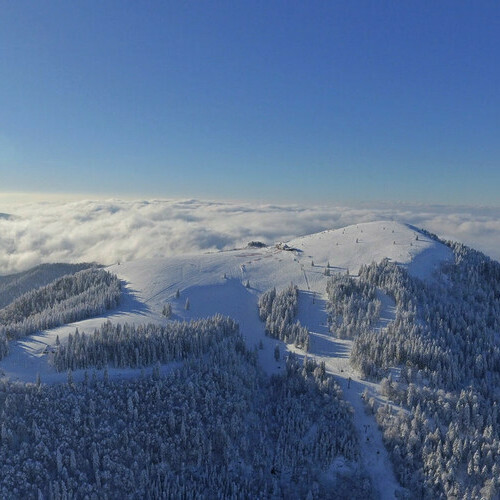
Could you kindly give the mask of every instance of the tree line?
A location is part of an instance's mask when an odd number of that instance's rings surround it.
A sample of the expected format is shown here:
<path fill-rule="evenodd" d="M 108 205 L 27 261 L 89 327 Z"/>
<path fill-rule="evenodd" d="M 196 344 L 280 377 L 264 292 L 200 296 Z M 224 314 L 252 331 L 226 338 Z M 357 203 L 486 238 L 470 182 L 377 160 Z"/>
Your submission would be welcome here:
<path fill-rule="evenodd" d="M 258 305 L 260 319 L 265 322 L 266 334 L 307 351 L 309 347 L 309 333 L 306 327 L 302 326 L 299 321 L 294 321 L 298 311 L 298 286 L 291 284 L 287 289 L 277 292 L 275 288 L 261 295 Z"/>
<path fill-rule="evenodd" d="M 19 338 L 42 330 L 56 327 L 66 323 L 77 321 L 101 314 L 119 304 L 121 296 L 121 284 L 119 279 L 114 275 L 102 269 L 90 268 L 71 275 L 64 276 L 45 286 L 28 292 L 22 295 L 5 307 L 0 310 L 0 346 L 5 341 Z"/>
<path fill-rule="evenodd" d="M 496 498 L 500 490 L 500 392 L 500 341 L 500 265 L 483 254 L 458 243 L 445 242 L 454 252 L 454 263 L 445 264 L 432 280 L 423 281 L 410 275 L 404 268 L 386 260 L 361 267 L 358 278 L 349 278 L 353 282 L 347 287 L 337 280 L 330 281 L 331 310 L 342 313 L 341 324 L 357 324 L 350 361 L 366 376 L 382 380 L 381 389 L 402 411 L 395 411 L 391 405 L 377 405 L 374 400 L 369 402 L 384 433 L 384 440 L 390 451 L 398 478 L 412 493 L 414 498 Z M 376 306 L 372 288 L 378 288 L 393 298 L 396 304 L 396 318 L 382 331 L 375 330 L 369 316 L 366 322 L 357 320 Z M 400 372 L 396 380 L 389 374 L 392 367 Z M 334 331 L 339 323 L 332 323 Z"/>
<path fill-rule="evenodd" d="M 161 377 L 157 371 L 153 376 L 121 381 L 110 381 L 93 371 L 85 377 L 84 382 L 52 385 L 15 383 L 0 381 L 0 412 L 2 416 L 0 439 L 0 498 L 68 498 L 328 498 L 338 494 L 346 497 L 371 498 L 371 483 L 359 467 L 359 443 L 353 426 L 351 410 L 342 399 L 340 387 L 325 372 L 324 366 L 308 361 L 302 364 L 292 358 L 288 360 L 285 374 L 268 378 L 258 366 L 256 353 L 247 350 L 240 334 L 235 332 L 211 344 L 203 354 L 190 358 L 171 374 Z M 351 465 L 339 474 L 329 472 L 332 462 L 338 458 Z M 193 331 L 187 327 L 184 332 L 188 337 Z"/>
<path fill-rule="evenodd" d="M 76 330 L 74 335 L 69 335 L 68 340 L 53 353 L 51 361 L 58 371 L 63 371 L 95 367 L 99 369 L 107 366 L 121 368 L 139 368 L 172 361 L 185 359 L 191 356 L 199 356 L 215 344 L 228 336 L 235 336 L 240 329 L 232 319 L 219 315 L 209 318 L 184 322 L 171 322 L 166 325 L 150 324 L 135 325 L 106 322 L 89 335 Z"/>

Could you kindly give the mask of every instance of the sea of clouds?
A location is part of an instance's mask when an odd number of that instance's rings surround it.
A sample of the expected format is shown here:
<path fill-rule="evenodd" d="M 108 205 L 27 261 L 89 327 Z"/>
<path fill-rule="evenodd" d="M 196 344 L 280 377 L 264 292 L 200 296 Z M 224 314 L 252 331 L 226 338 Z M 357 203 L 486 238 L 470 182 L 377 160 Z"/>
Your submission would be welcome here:
<path fill-rule="evenodd" d="M 332 206 L 303 206 L 216 202 L 193 200 L 169 200 L 129 201 L 110 200 L 106 201 L 84 201 L 1 205 L 0 210 L 0 275 L 24 270 L 41 263 L 54 262 L 96 262 L 107 264 L 136 259 L 206 251 L 229 249 L 244 246 L 251 240 L 260 240 L 269 243 L 288 240 L 294 237 L 362 222 L 381 220 L 395 220 L 412 224 L 435 233 L 443 238 L 457 240 L 482 251 L 496 260 L 500 260 L 500 208 L 482 208 L 417 205 Z"/>

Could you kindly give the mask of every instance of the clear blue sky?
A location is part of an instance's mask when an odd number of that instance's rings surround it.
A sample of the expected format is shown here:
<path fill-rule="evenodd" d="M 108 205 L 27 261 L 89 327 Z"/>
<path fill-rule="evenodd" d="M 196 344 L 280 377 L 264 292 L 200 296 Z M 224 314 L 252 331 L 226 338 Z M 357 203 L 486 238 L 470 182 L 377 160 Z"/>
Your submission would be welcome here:
<path fill-rule="evenodd" d="M 500 1 L 231 1 L 224 2 L 176 1 L 0 1 L 0 192 L 84 193 L 115 196 L 250 199 L 305 202 L 399 200 L 429 203 L 500 204 Z"/>

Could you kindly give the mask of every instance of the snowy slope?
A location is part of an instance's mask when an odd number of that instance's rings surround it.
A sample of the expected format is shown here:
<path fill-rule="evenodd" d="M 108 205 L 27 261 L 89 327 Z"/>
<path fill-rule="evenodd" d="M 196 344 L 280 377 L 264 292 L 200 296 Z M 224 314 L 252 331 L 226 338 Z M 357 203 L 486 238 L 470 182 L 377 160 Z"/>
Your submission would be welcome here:
<path fill-rule="evenodd" d="M 325 272 L 328 261 L 331 267 L 330 272 L 345 272 L 356 273 L 360 266 L 386 257 L 407 267 L 411 273 L 423 278 L 429 278 L 439 263 L 452 258 L 451 249 L 428 238 L 411 226 L 390 221 L 361 224 L 301 237 L 287 243 L 294 251 L 273 248 L 247 248 L 231 251 L 134 261 L 108 267 L 123 280 L 125 293 L 120 308 L 103 317 L 88 320 L 46 331 L 11 345 L 11 354 L 0 362 L 0 374 L 32 382 L 39 372 L 44 380 L 60 380 L 64 375 L 53 373 L 43 352 L 46 345 L 54 345 L 57 335 L 62 342 L 78 326 L 80 331 L 90 332 L 107 319 L 116 322 L 142 323 L 147 322 L 167 322 L 161 313 L 164 304 L 170 301 L 174 313 L 172 319 L 191 319 L 218 313 L 227 314 L 240 323 L 241 330 L 251 349 L 261 341 L 266 345 L 277 343 L 264 335 L 264 328 L 257 315 L 257 301 L 260 294 L 271 288 L 284 288 L 292 282 L 301 290 L 310 292 L 319 298 L 325 294 L 326 280 Z M 264 369 L 270 373 L 279 369 L 268 348 L 260 352 Z M 189 310 L 184 308 L 187 297 L 191 306 Z M 181 295 L 179 299 L 174 298 L 178 289 Z"/>
<path fill-rule="evenodd" d="M 441 262 L 452 259 L 452 253 L 449 248 L 428 238 L 409 225 L 388 221 L 360 224 L 342 229 L 327 231 L 290 240 L 287 245 L 296 251 L 280 250 L 274 247 L 259 249 L 245 249 L 209 254 L 196 254 L 173 258 L 137 261 L 113 266 L 108 268 L 135 288 L 144 302 L 153 305 L 165 301 L 174 294 L 177 288 L 183 289 L 211 285 L 221 285 L 228 279 L 235 279 L 245 283 L 249 280 L 252 291 L 260 293 L 274 287 L 283 288 L 292 281 L 302 289 L 309 289 L 323 295 L 325 288 L 325 268 L 330 261 L 331 272 L 348 270 L 355 275 L 361 265 L 387 258 L 408 267 L 409 272 L 424 279 L 429 277 Z"/>
<path fill-rule="evenodd" d="M 72 274 L 87 268 L 92 267 L 92 264 L 66 264 L 61 263 L 57 264 L 42 264 L 26 271 L 4 276 L 0 276 L 0 308 L 4 307 L 26 292 L 47 285 L 53 281 L 65 275 Z"/>
<path fill-rule="evenodd" d="M 333 339 L 328 333 L 325 305 L 326 271 L 329 262 L 331 273 L 348 271 L 355 275 L 361 265 L 388 258 L 408 268 L 409 272 L 423 279 L 430 279 L 434 270 L 443 262 L 453 258 L 449 248 L 429 238 L 411 226 L 391 221 L 384 221 L 357 225 L 297 238 L 288 242 L 288 250 L 272 247 L 239 249 L 231 251 L 126 262 L 109 267 L 125 284 L 124 298 L 121 307 L 104 317 L 90 319 L 44 332 L 11 345 L 11 352 L 0 364 L 0 373 L 11 378 L 33 382 L 39 372 L 43 382 L 66 381 L 66 375 L 56 373 L 47 361 L 47 355 L 42 353 L 47 345 L 54 345 L 58 335 L 62 343 L 78 327 L 80 331 L 90 332 L 104 321 L 141 323 L 152 322 L 164 323 L 168 321 L 160 314 L 166 302 L 172 305 L 172 319 L 191 319 L 221 313 L 236 319 L 249 348 L 255 348 L 261 341 L 264 348 L 258 350 L 260 364 L 270 374 L 284 370 L 284 363 L 274 359 L 274 347 L 279 343 L 281 352 L 294 349 L 264 335 L 264 324 L 258 318 L 257 302 L 260 294 L 273 287 L 284 288 L 292 282 L 300 288 L 299 319 L 311 331 L 311 349 L 308 355 L 325 362 L 328 371 L 337 378 L 354 410 L 355 422 L 361 440 L 364 464 L 382 498 L 394 498 L 394 491 L 398 486 L 374 418 L 365 414 L 360 396 L 365 389 L 377 397 L 377 386 L 362 380 L 348 365 L 351 342 Z M 391 300 L 382 296 L 383 310 L 381 329 L 391 318 Z M 138 371 L 110 370 L 110 377 L 133 377 Z M 74 373 L 74 380 L 82 378 L 84 373 Z M 185 309 L 186 298 L 190 304 L 189 310 Z M 176 298 L 177 289 L 181 297 Z"/>
<path fill-rule="evenodd" d="M 452 252 L 448 247 L 430 239 L 412 226 L 391 221 L 381 221 L 354 225 L 341 229 L 325 231 L 292 240 L 287 244 L 300 250 L 304 260 L 314 260 L 315 266 L 324 266 L 329 262 L 335 269 L 348 270 L 355 275 L 362 264 L 369 264 L 373 261 L 380 262 L 384 257 L 408 267 L 410 273 L 423 279 L 428 278 L 440 263 L 452 259 Z"/>

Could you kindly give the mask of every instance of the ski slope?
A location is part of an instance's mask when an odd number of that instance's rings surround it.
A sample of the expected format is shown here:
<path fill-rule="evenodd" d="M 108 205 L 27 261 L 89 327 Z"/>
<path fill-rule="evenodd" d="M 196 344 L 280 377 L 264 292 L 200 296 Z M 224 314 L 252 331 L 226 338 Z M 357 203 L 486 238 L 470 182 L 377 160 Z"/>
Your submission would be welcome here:
<path fill-rule="evenodd" d="M 264 325 L 259 319 L 257 305 L 259 295 L 274 287 L 281 290 L 292 282 L 299 287 L 299 320 L 311 332 L 310 356 L 325 362 L 327 371 L 336 377 L 354 410 L 354 421 L 360 438 L 364 463 L 381 498 L 393 499 L 398 485 L 373 416 L 365 413 L 361 395 L 366 388 L 372 396 L 379 397 L 377 385 L 363 380 L 349 365 L 350 341 L 335 339 L 328 332 L 325 300 L 327 273 L 346 272 L 355 275 L 361 265 L 388 258 L 407 268 L 410 273 L 423 279 L 432 279 L 433 272 L 443 263 L 453 258 L 449 248 L 429 238 L 411 226 L 393 221 L 382 221 L 360 224 L 297 238 L 277 246 L 261 248 L 246 248 L 214 253 L 187 255 L 121 263 L 107 268 L 124 282 L 124 296 L 120 308 L 102 317 L 91 319 L 49 330 L 11 344 L 10 354 L 0 362 L 0 376 L 34 383 L 38 373 L 44 383 L 66 381 L 66 374 L 54 372 L 44 351 L 47 345 L 54 346 L 57 335 L 62 343 L 77 326 L 80 332 L 91 332 L 106 320 L 125 323 L 168 322 L 161 314 L 164 304 L 171 303 L 173 320 L 201 318 L 218 313 L 230 316 L 238 322 L 248 347 L 252 349 L 262 344 L 263 349 L 258 349 L 259 362 L 267 374 L 277 373 L 284 370 L 283 355 L 278 362 L 274 357 L 274 348 L 278 343 L 281 353 L 298 350 L 265 336 Z M 381 296 L 383 307 L 380 330 L 392 319 L 394 305 L 388 297 Z M 138 370 L 109 370 L 109 376 L 115 378 L 137 376 Z M 74 380 L 83 379 L 83 370 L 73 373 Z M 184 307 L 189 298 L 189 310 Z"/>
<path fill-rule="evenodd" d="M 12 344 L 9 356 L 0 362 L 0 375 L 25 381 L 34 381 L 38 373 L 45 382 L 63 380 L 65 376 L 54 372 L 43 353 L 47 345 L 53 346 L 58 335 L 61 342 L 78 327 L 80 331 L 91 332 L 106 320 L 125 323 L 166 322 L 161 312 L 165 303 L 170 301 L 173 311 L 172 319 L 191 319 L 219 313 L 229 315 L 239 322 L 241 330 L 250 349 L 262 342 L 266 347 L 276 342 L 265 336 L 263 326 L 257 316 L 257 301 L 260 294 L 274 287 L 283 288 L 294 282 L 300 290 L 309 292 L 318 298 L 324 297 L 327 278 L 325 272 L 329 262 L 331 272 L 349 272 L 354 275 L 361 265 L 388 258 L 408 268 L 409 272 L 424 279 L 430 279 L 434 270 L 443 262 L 452 259 L 451 249 L 427 237 L 411 226 L 391 221 L 382 221 L 362 224 L 300 237 L 287 242 L 288 250 L 275 247 L 238 249 L 231 251 L 142 260 L 113 265 L 107 268 L 123 280 L 124 294 L 120 308 L 104 316 L 82 321 L 43 332 Z M 281 370 L 283 366 L 275 364 L 271 349 L 259 350 L 262 366 L 269 374 Z M 188 311 L 184 308 L 187 297 L 191 306 Z M 179 289 L 180 299 L 174 298 Z"/>
<path fill-rule="evenodd" d="M 350 352 L 352 347 L 352 340 L 334 338 L 329 332 L 327 320 L 326 300 L 315 298 L 313 302 L 310 292 L 303 292 L 299 298 L 299 309 L 298 318 L 301 323 L 308 326 L 310 333 L 310 351 L 306 356 L 313 357 L 316 361 L 325 363 L 326 371 L 335 377 L 342 389 L 344 397 L 351 405 L 353 409 L 354 424 L 360 440 L 361 460 L 365 468 L 370 474 L 373 486 L 380 499 L 394 499 L 394 492 L 401 487 L 395 477 L 390 460 L 373 415 L 366 412 L 363 395 L 365 391 L 372 397 L 385 403 L 378 390 L 378 384 L 362 379 L 359 373 L 349 365 Z M 394 304 L 389 297 L 383 295 L 380 324 L 381 332 L 388 321 L 394 319 Z M 296 355 L 303 356 L 301 352 L 291 346 Z"/>

